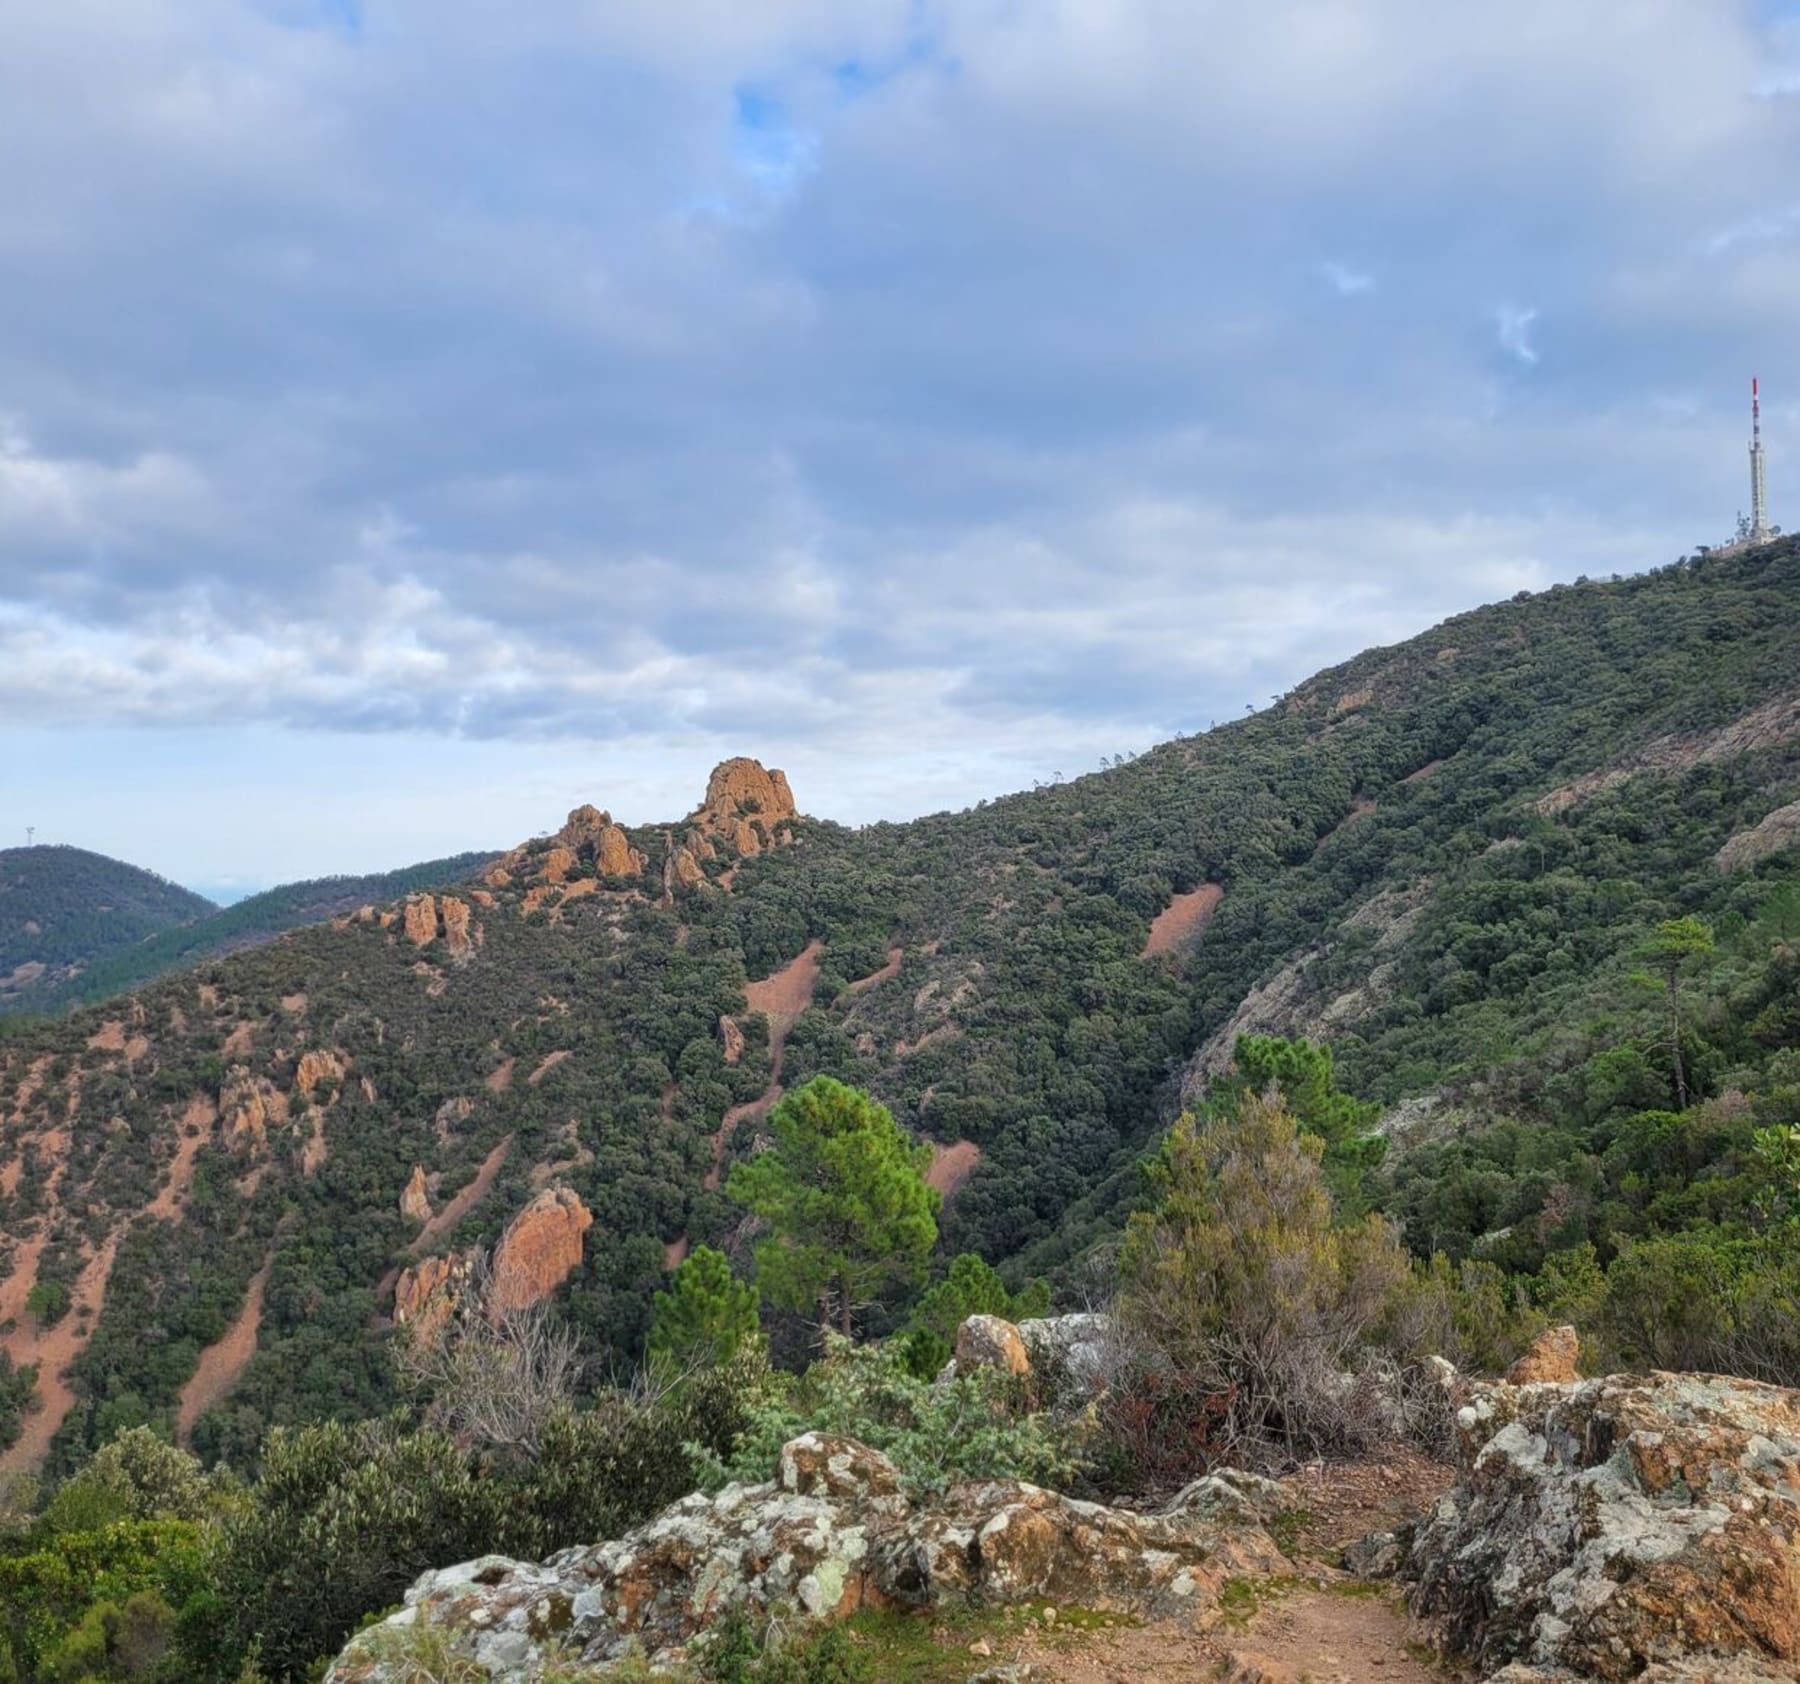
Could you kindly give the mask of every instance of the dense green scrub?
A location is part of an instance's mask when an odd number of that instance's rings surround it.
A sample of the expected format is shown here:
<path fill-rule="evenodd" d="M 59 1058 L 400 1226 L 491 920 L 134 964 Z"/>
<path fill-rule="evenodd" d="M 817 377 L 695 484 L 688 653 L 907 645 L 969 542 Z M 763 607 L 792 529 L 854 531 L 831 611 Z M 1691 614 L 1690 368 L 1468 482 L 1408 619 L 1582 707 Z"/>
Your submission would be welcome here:
<path fill-rule="evenodd" d="M 0 1038 L 8 1083 L 41 1062 L 40 1107 L 75 1112 L 61 1184 L 31 1155 L 0 1214 L 3 1233 L 56 1210 L 42 1276 L 71 1286 L 100 1235 L 132 1216 L 76 1376 L 82 1401 L 58 1440 L 58 1467 L 72 1467 L 122 1424 L 171 1422 L 180 1386 L 272 1256 L 256 1359 L 194 1437 L 203 1453 L 248 1466 L 270 1426 L 377 1414 L 391 1404 L 383 1312 L 414 1235 L 397 1202 L 415 1164 L 437 1174 L 439 1206 L 509 1141 L 492 1189 L 426 1250 L 490 1240 L 548 1174 L 572 1186 L 595 1213 L 584 1265 L 558 1302 L 605 1374 L 640 1359 L 670 1246 L 709 1244 L 742 1258 L 740 1214 L 708 1179 L 722 1118 L 771 1082 L 767 1022 L 746 1013 L 744 989 L 822 942 L 818 988 L 785 1041 L 784 1084 L 823 1072 L 868 1089 L 920 1138 L 978 1147 L 980 1163 L 945 1206 L 937 1262 L 979 1252 L 1016 1287 L 1043 1274 L 1069 1299 L 1085 1291 L 1144 1184 L 1139 1167 L 1179 1108 L 1195 1054 L 1239 1028 L 1306 1035 L 1332 1045 L 1340 1088 L 1392 1115 L 1393 1140 L 1363 1194 L 1398 1218 L 1413 1249 L 1496 1272 L 1503 1300 L 1546 1314 L 1590 1244 L 1593 1270 L 1651 1269 L 1670 1236 L 1701 1236 L 1726 1291 L 1768 1298 L 1759 1250 L 1769 1243 L 1764 1136 L 1792 1122 L 1800 1030 L 1791 921 L 1792 850 L 1723 871 L 1718 850 L 1800 794 L 1799 549 L 1785 542 L 1745 556 L 1557 590 L 1478 611 L 1312 679 L 1262 713 L 1095 774 L 959 812 L 859 830 L 803 820 L 793 846 L 705 868 L 713 881 L 665 905 L 655 891 L 671 840 L 663 830 L 634 831 L 652 888 L 617 880 L 564 909 L 481 908 L 481 945 L 465 959 L 399 942 L 377 924 L 310 928 L 151 985 L 137 997 L 150 1050 L 132 1063 L 87 1046 L 114 1004 Z M 247 1144 L 206 1146 L 179 1223 L 136 1216 L 167 1171 L 182 1105 L 244 1071 L 292 1097 L 299 1045 L 333 1049 L 347 1068 L 270 1132 L 261 1176 L 246 1178 Z M 1682 971 L 1682 1042 L 1693 1104 L 1679 1107 L 1668 1050 L 1666 993 L 1641 950 L 1660 922 L 1702 918 L 1717 945 Z M 1211 923 L 1171 954 L 1142 958 L 1152 919 L 1181 891 L 1222 887 Z M 900 1326 L 904 1303 L 864 1306 L 862 1331 Z M 754 1119 L 725 1139 L 726 1165 L 750 1150 Z M 743 1057 L 727 1062 L 723 1016 L 744 1030 Z M 326 1155 L 302 1174 L 301 1147 L 315 1126 Z"/>

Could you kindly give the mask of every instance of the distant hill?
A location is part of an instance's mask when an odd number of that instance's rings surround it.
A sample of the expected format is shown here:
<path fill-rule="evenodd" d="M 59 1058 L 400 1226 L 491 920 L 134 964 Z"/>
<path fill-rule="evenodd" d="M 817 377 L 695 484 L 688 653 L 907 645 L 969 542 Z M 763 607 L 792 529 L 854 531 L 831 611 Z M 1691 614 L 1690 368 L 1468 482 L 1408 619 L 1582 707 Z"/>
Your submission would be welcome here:
<path fill-rule="evenodd" d="M 7 959 L 10 948 L 0 948 L 0 1011 L 49 1010 L 71 1003 L 99 1001 L 207 957 L 222 955 L 266 942 L 285 932 L 423 888 L 453 885 L 472 876 L 494 856 L 483 851 L 460 854 L 380 873 L 330 876 L 278 886 L 222 909 L 147 872 L 75 848 L 44 848 L 0 854 L 0 874 L 8 861 L 26 854 L 70 856 L 154 887 L 181 900 L 181 915 L 135 925 L 126 937 L 82 957 L 76 964 Z M 58 885 L 55 894 L 78 914 L 84 904 L 118 903 L 118 891 L 103 892 L 104 876 L 63 871 L 39 876 Z M 5 972 L 18 964 L 45 963 L 43 973 L 18 977 L 10 990 L 4 986 Z M 0 943 L 18 930 L 8 902 L 0 897 Z M 89 911 L 87 922 L 113 916 Z"/>
<path fill-rule="evenodd" d="M 384 1412 L 397 1402 L 386 1332 L 405 1292 L 451 1251 L 492 1242 L 541 1195 L 567 1188 L 594 1217 L 556 1307 L 601 1370 L 639 1359 L 655 1293 L 691 1245 L 743 1250 L 744 1218 L 723 1185 L 781 1091 L 821 1072 L 868 1088 L 937 1153 L 932 1174 L 947 1193 L 939 1261 L 976 1250 L 1016 1278 L 1041 1271 L 1078 1303 L 1142 1185 L 1140 1164 L 1186 1096 L 1198 1097 L 1241 1029 L 1328 1040 L 1345 1090 L 1380 1107 L 1393 1150 L 1370 1191 L 1418 1250 L 1481 1263 L 1561 1316 L 1580 1274 L 1654 1258 L 1647 1241 L 1746 1219 L 1758 1131 L 1800 1122 L 1800 539 L 1742 554 L 1518 597 L 1319 674 L 1256 715 L 1077 779 L 949 813 L 855 830 L 800 814 L 786 780 L 747 761 L 727 762 L 687 818 L 626 831 L 592 807 L 475 875 L 440 865 L 428 894 L 337 893 L 360 908 L 0 1039 L 0 1351 L 38 1370 L 39 1400 L 0 1466 L 73 1466 L 123 1421 L 152 1421 L 244 1466 L 270 1426 Z M 1646 938 L 1681 918 L 1703 920 L 1718 949 L 1682 975 L 1679 1037 L 1666 987 L 1644 984 Z M 22 1308 L 35 1285 L 61 1290 L 67 1319 L 40 1328 Z M 1679 1043 L 1696 1104 L 1682 1105 L 1668 1055 Z"/>
<path fill-rule="evenodd" d="M 0 1010 L 54 998 L 93 966 L 158 934 L 175 931 L 219 912 L 212 902 L 153 873 L 94 852 L 70 846 L 46 845 L 0 851 Z"/>

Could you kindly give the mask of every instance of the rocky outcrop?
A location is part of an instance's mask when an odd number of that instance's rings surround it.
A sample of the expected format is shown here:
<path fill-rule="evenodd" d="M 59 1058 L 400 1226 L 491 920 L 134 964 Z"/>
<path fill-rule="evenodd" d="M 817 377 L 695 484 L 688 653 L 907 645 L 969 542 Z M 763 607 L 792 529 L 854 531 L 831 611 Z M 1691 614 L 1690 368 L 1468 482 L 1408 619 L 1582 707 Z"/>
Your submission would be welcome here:
<path fill-rule="evenodd" d="M 417 1338 L 429 1341 L 448 1320 L 476 1268 L 479 1253 L 453 1253 L 425 1259 L 401 1272 L 395 1287 L 394 1321 L 399 1326 L 413 1325 Z"/>
<path fill-rule="evenodd" d="M 1714 858 L 1719 871 L 1728 873 L 1746 869 L 1768 857 L 1800 846 L 1800 800 L 1772 811 L 1756 825 L 1731 837 L 1720 849 Z"/>
<path fill-rule="evenodd" d="M 510 1684 L 537 1678 L 552 1652 L 572 1678 L 605 1676 L 599 1669 L 637 1650 L 655 1667 L 674 1667 L 729 1608 L 744 1608 L 754 1619 L 782 1611 L 802 1621 L 832 1620 L 864 1607 L 927 1609 L 1035 1601 L 1189 1620 L 1211 1609 L 1230 1578 L 1287 1570 L 1285 1557 L 1261 1528 L 1222 1525 L 1189 1511 L 1139 1515 L 1079 1501 L 1017 1481 L 960 1484 L 929 1505 L 908 1500 L 888 1459 L 853 1440 L 808 1433 L 784 1447 L 774 1481 L 687 1497 L 620 1540 L 564 1551 L 540 1566 L 493 1556 L 421 1577 L 387 1628 L 429 1621 L 479 1678 Z M 328 1684 L 399 1684 L 400 1670 L 378 1659 L 383 1626 L 352 1641 L 327 1674 Z"/>
<path fill-rule="evenodd" d="M 727 1066 L 735 1066 L 740 1062 L 745 1048 L 745 1040 L 742 1030 L 730 1015 L 722 1015 L 718 1021 L 718 1033 L 723 1061 Z"/>
<path fill-rule="evenodd" d="M 309 1100 L 323 1083 L 340 1084 L 345 1074 L 345 1064 L 335 1053 L 323 1050 L 309 1050 L 301 1055 L 296 1066 L 294 1081 L 295 1090 L 303 1097 Z"/>
<path fill-rule="evenodd" d="M 640 876 L 644 869 L 644 856 L 632 847 L 625 831 L 612 820 L 610 814 L 585 803 L 572 811 L 555 841 L 595 867 L 602 876 Z"/>
<path fill-rule="evenodd" d="M 220 1090 L 219 1110 L 226 1139 L 233 1146 L 259 1145 L 264 1142 L 269 1127 L 287 1122 L 288 1099 L 268 1078 L 253 1075 L 245 1065 L 235 1065 L 229 1069 Z"/>
<path fill-rule="evenodd" d="M 671 844 L 664 864 L 663 885 L 665 900 L 671 900 L 705 882 L 705 874 L 692 849 L 685 844 Z"/>
<path fill-rule="evenodd" d="M 489 1315 L 497 1316 L 533 1305 L 552 1295 L 582 1264 L 583 1237 L 594 1219 L 578 1196 L 565 1186 L 555 1186 L 540 1192 L 507 1226 L 494 1251 L 488 1303 Z"/>
<path fill-rule="evenodd" d="M 432 1213 L 426 1176 L 421 1165 L 416 1165 L 400 1199 L 399 1204 L 400 1213 L 409 1220 L 422 1225 L 430 1220 Z"/>
<path fill-rule="evenodd" d="M 1576 1329 L 1568 1324 L 1548 1329 L 1539 1335 L 1527 1351 L 1511 1365 L 1504 1377 L 1506 1383 L 1513 1385 L 1572 1382 L 1578 1379 L 1579 1338 Z"/>
<path fill-rule="evenodd" d="M 769 846 L 792 838 L 786 822 L 797 817 L 797 810 L 784 772 L 765 768 L 755 759 L 742 757 L 724 761 L 713 769 L 702 805 L 689 817 L 688 824 L 703 835 L 719 839 L 741 856 L 754 856 Z"/>
<path fill-rule="evenodd" d="M 437 908 L 435 899 L 430 893 L 408 898 L 403 907 L 402 922 L 404 935 L 414 946 L 423 947 L 436 939 L 438 932 Z"/>
<path fill-rule="evenodd" d="M 640 876 L 644 870 L 645 858 L 639 851 L 632 847 L 623 829 L 615 825 L 606 825 L 596 844 L 595 865 L 602 876 Z"/>
<path fill-rule="evenodd" d="M 1513 1684 L 1527 1680 L 1777 1676 L 1800 1660 L 1800 1392 L 1717 1376 L 1656 1373 L 1561 1383 L 1473 1385 L 1460 1381 L 1456 1432 L 1462 1477 L 1416 1530 L 1407 1571 L 1416 1581 L 1415 1608 L 1442 1620 L 1448 1640 Z"/>
<path fill-rule="evenodd" d="M 439 906 L 445 943 L 452 955 L 463 956 L 471 951 L 473 944 L 471 933 L 471 909 L 468 903 L 458 898 L 446 895 L 440 898 Z"/>

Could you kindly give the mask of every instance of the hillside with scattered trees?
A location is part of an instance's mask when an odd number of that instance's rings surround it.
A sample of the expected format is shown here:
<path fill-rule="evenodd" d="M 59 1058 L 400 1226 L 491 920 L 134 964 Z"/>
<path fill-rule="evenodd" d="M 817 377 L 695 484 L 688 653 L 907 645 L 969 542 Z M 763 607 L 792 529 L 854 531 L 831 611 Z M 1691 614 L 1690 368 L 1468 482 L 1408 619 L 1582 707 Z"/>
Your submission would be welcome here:
<path fill-rule="evenodd" d="M 0 1040 L 0 1322 L 12 1362 L 36 1376 L 6 1454 L 67 1472 L 129 1426 L 179 1433 L 205 1458 L 254 1468 L 272 1428 L 380 1417 L 398 1398 L 389 1349 L 402 1293 L 499 1237 L 544 1192 L 567 1188 L 591 1218 L 551 1304 L 593 1374 L 627 1375 L 648 1354 L 657 1307 L 683 1257 L 723 1256 L 734 1279 L 795 1266 L 760 1242 L 779 1198 L 737 1199 L 780 1097 L 821 1075 L 868 1092 L 928 1154 L 936 1238 L 916 1270 L 862 1276 L 836 1321 L 857 1336 L 909 1333 L 918 1299 L 974 1256 L 1008 1294 L 1045 1284 L 1065 1304 L 1111 1288 L 1126 1220 L 1148 1197 L 1144 1165 L 1182 1109 L 1202 1109 L 1247 1045 L 1327 1047 L 1330 1068 L 1279 1068 L 1346 1210 L 1391 1213 L 1412 1255 L 1437 1272 L 1433 1313 L 1482 1361 L 1499 1361 L 1550 1314 L 1580 1317 L 1622 1353 L 1701 1355 L 1733 1340 L 1756 1372 L 1789 1373 L 1793 1278 L 1771 1237 L 1784 1218 L 1800 1104 L 1793 807 L 1800 798 L 1800 551 L 1789 544 L 1516 598 L 1316 676 L 1259 714 L 1066 783 L 911 822 L 850 830 L 730 786 L 681 824 L 624 830 L 593 809 L 478 872 L 456 872 Z M 818 1337 L 795 1284 L 765 1311 L 776 1361 L 801 1361 Z"/>
<path fill-rule="evenodd" d="M 220 911 L 212 902 L 150 872 L 80 848 L 59 844 L 0 850 L 0 1012 L 52 1001 L 91 967 L 158 934 L 194 924 Z"/>

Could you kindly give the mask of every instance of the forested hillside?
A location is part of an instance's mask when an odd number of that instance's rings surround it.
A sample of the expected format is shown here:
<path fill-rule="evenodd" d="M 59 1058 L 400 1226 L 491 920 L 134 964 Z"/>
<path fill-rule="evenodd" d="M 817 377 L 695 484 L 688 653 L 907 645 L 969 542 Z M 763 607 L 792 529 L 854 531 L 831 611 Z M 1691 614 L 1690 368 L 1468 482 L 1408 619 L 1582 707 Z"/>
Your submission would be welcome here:
<path fill-rule="evenodd" d="M 1248 1031 L 1307 1035 L 1333 1048 L 1337 1079 L 1391 1139 L 1355 1196 L 1393 1208 L 1415 1248 L 1491 1269 L 1505 1307 L 1531 1299 L 1549 1266 L 1596 1302 L 1610 1266 L 1689 1268 L 1644 1246 L 1702 1233 L 1710 1268 L 1753 1270 L 1768 1139 L 1800 1123 L 1794 895 L 1800 795 L 1800 549 L 1787 541 L 1743 556 L 1517 598 L 1317 676 L 1262 713 L 1097 774 L 960 812 L 855 831 L 785 811 L 785 784 L 729 767 L 685 824 L 625 832 L 591 809 L 458 887 L 348 914 L 0 1042 L 0 1231 L 11 1240 L 0 1315 L 41 1396 L 10 1456 L 72 1464 L 123 1424 L 177 1424 L 203 1452 L 247 1462 L 271 1424 L 385 1409 L 394 1385 L 382 1349 L 406 1269 L 496 1235 L 542 1188 L 569 1187 L 594 1217 L 558 1306 L 592 1351 L 621 1366 L 641 1355 L 653 1295 L 688 1248 L 706 1242 L 743 1256 L 742 1214 L 721 1187 L 777 1092 L 819 1072 L 868 1088 L 937 1153 L 945 1258 L 971 1250 L 1074 1295 L 1141 1190 L 1138 1162 Z"/>
<path fill-rule="evenodd" d="M 140 868 L 77 847 L 49 845 L 0 850 L 0 1011 L 52 997 L 93 965 L 154 935 L 202 920 L 220 910 L 209 900 Z"/>
<path fill-rule="evenodd" d="M 475 851 L 379 873 L 331 876 L 279 885 L 221 909 L 182 889 L 173 892 L 202 909 L 111 946 L 80 967 L 48 968 L 41 974 L 18 976 L 13 989 L 0 988 L 0 1012 L 46 1012 L 74 1003 L 102 1000 L 210 956 L 235 952 L 307 924 L 319 923 L 371 901 L 390 899 L 424 886 L 457 881 L 472 874 L 493 856 Z M 63 898 L 73 900 L 78 888 L 71 874 L 60 873 L 59 880 L 71 883 Z M 95 862 L 103 858 L 69 848 L 55 851 Z M 137 869 L 112 861 L 103 862 L 125 875 Z"/>

